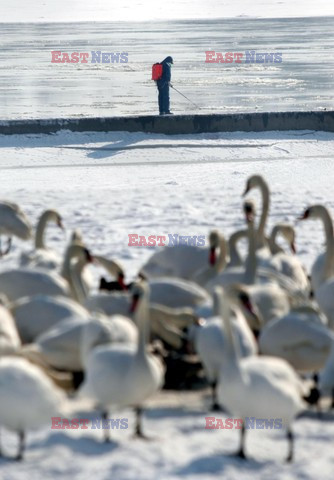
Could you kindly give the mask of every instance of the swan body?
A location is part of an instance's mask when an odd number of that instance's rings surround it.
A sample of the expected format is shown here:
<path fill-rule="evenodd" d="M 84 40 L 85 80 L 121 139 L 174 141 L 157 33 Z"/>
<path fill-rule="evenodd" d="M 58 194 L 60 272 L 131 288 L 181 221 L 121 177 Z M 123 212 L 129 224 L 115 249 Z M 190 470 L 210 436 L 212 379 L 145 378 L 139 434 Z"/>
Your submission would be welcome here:
<path fill-rule="evenodd" d="M 27 240 L 31 238 L 32 232 L 32 228 L 30 222 L 25 214 L 17 204 L 5 201 L 0 201 L 0 235 L 15 236 L 23 240 Z"/>
<path fill-rule="evenodd" d="M 153 254 L 146 264 L 142 268 L 140 273 L 145 277 L 150 279 L 164 277 L 173 277 L 196 281 L 201 284 L 203 284 L 224 268 L 226 260 L 227 246 L 224 238 L 222 234 L 214 229 L 209 236 L 209 250 L 205 248 L 191 245 L 178 245 L 171 247 L 166 247 Z M 216 248 L 220 250 L 219 256 L 216 260 L 215 255 Z"/>
<path fill-rule="evenodd" d="M 334 338 L 334 336 L 322 322 L 322 318 L 317 318 L 317 312 L 312 309 L 298 308 L 292 310 L 286 315 L 271 321 L 265 325 L 261 332 L 259 339 L 259 343 L 260 351 L 265 355 L 272 355 L 287 360 L 298 372 L 317 372 L 323 368 L 328 358 Z"/>
<path fill-rule="evenodd" d="M 130 319 L 118 315 L 111 317 L 104 317 L 100 316 L 89 319 L 79 318 L 74 317 L 59 322 L 51 329 L 36 338 L 34 343 L 30 348 L 34 351 L 48 364 L 54 368 L 62 370 L 75 372 L 83 370 L 83 362 L 88 354 L 90 349 L 99 344 L 112 342 L 123 343 L 128 343 L 135 342 L 137 338 L 137 328 Z"/>
<path fill-rule="evenodd" d="M 4 306 L 0 305 L 0 357 L 13 354 L 18 351 L 21 345 L 20 338 L 18 334 L 14 319 L 11 314 Z"/>
<path fill-rule="evenodd" d="M 15 319 L 16 325 L 23 343 L 28 343 L 32 342 L 40 335 L 50 329 L 63 320 L 75 317 L 80 318 L 87 321 L 91 316 L 89 312 L 75 301 L 69 298 L 44 295 L 36 295 L 34 296 L 21 298 L 10 305 L 10 309 Z"/>
<path fill-rule="evenodd" d="M 23 358 L 13 357 L 4 357 L 0 359 L 0 396 L 1 400 L 0 405 L 0 424 L 13 431 L 17 432 L 20 436 L 20 445 L 18 454 L 16 458 L 18 460 L 22 459 L 24 447 L 24 435 L 27 430 L 38 428 L 46 424 L 50 425 L 51 417 L 58 416 L 66 402 L 65 394 L 58 388 L 53 383 L 43 371 Z"/>
<path fill-rule="evenodd" d="M 149 288 L 147 284 L 139 284 L 134 287 L 134 299 L 136 295 L 136 320 L 139 330 L 139 336 L 137 345 L 126 345 L 116 344 L 105 346 L 100 346 L 93 349 L 86 363 L 85 380 L 79 394 L 95 399 L 105 411 L 112 406 L 122 407 L 127 406 L 141 407 L 144 401 L 158 391 L 162 386 L 164 379 L 164 370 L 160 361 L 146 350 L 149 332 L 148 306 L 149 296 Z M 141 429 L 137 423 L 137 434 L 141 434 Z"/>
<path fill-rule="evenodd" d="M 0 291 L 6 295 L 10 301 L 14 301 L 22 297 L 40 294 L 59 296 L 69 296 L 68 284 L 62 277 L 57 274 L 43 270 L 23 268 L 17 268 L 0 273 Z"/>
<path fill-rule="evenodd" d="M 314 263 L 311 270 L 311 284 L 314 291 L 316 291 L 321 285 L 334 275 L 334 232 L 332 220 L 330 212 L 325 206 L 316 204 L 306 209 L 300 219 L 300 220 L 313 219 L 318 219 L 322 222 L 325 235 L 326 244 L 326 248 L 325 252 L 320 253 Z"/>
<path fill-rule="evenodd" d="M 196 307 L 207 303 L 211 303 L 210 295 L 202 288 L 193 282 L 181 279 L 173 278 L 157 278 L 150 281 L 150 302 L 160 304 L 172 308 L 181 308 L 185 307 L 196 308 Z"/>
<path fill-rule="evenodd" d="M 321 309 L 325 314 L 328 320 L 328 325 L 331 330 L 334 330 L 334 277 L 333 277 L 322 283 L 316 290 L 315 293 L 315 298 Z"/>
<path fill-rule="evenodd" d="M 216 316 L 208 319 L 203 323 L 194 327 L 195 329 L 193 333 L 195 349 L 199 356 L 204 366 L 208 378 L 211 383 L 218 381 L 221 365 L 224 360 L 224 352 L 227 342 L 225 329 L 222 326 L 222 322 L 218 312 Z M 232 327 L 241 357 L 244 357 L 257 354 L 257 345 L 254 336 L 251 331 L 244 316 L 239 309 L 234 306 L 232 314 Z"/>
<path fill-rule="evenodd" d="M 204 304 L 211 303 L 210 295 L 205 290 L 195 283 L 181 279 L 167 277 L 154 279 L 150 281 L 150 302 L 171 308 L 182 308 L 187 307 L 194 308 Z M 116 313 L 127 315 L 129 311 L 130 300 L 129 294 L 125 292 L 114 292 L 110 293 L 101 293 L 88 297 L 84 303 L 85 307 L 92 311 L 103 311 L 109 315 Z"/>
<path fill-rule="evenodd" d="M 247 293 L 256 304 L 261 314 L 263 321 L 266 322 L 277 316 L 281 316 L 289 312 L 290 307 L 288 295 L 280 287 L 270 275 L 270 272 L 265 272 L 264 276 L 261 272 L 261 281 L 265 283 L 259 283 L 260 279 L 258 275 L 258 262 L 256 244 L 257 246 L 257 233 L 254 226 L 254 218 L 255 208 L 253 202 L 248 201 L 244 203 L 244 208 L 248 230 L 248 256 L 245 265 L 241 267 L 233 267 L 224 271 L 207 284 L 207 290 L 212 290 L 217 286 L 221 286 L 225 287 L 234 284 L 245 284 L 245 289 Z"/>
<path fill-rule="evenodd" d="M 228 346 L 225 351 L 226 356 L 221 368 L 218 387 L 218 397 L 220 402 L 233 417 L 245 419 L 254 417 L 264 419 L 281 419 L 283 425 L 287 428 L 290 447 L 287 461 L 292 461 L 293 453 L 293 438 L 290 430 L 292 421 L 305 408 L 302 400 L 303 388 L 301 382 L 292 367 L 285 361 L 279 358 L 250 356 L 245 358 L 240 358 L 236 344 L 228 308 L 224 306 L 221 313 L 228 340 Z M 245 458 L 244 441 L 245 429 L 241 429 L 241 446 L 239 455 Z"/>

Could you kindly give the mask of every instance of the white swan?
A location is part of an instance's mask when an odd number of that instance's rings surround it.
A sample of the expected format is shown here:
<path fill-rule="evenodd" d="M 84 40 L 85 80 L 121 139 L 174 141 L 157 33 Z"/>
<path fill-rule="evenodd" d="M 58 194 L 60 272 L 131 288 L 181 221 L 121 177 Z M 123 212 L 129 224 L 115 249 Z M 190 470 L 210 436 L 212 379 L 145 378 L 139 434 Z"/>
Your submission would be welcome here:
<path fill-rule="evenodd" d="M 65 394 L 59 389 L 54 384 L 47 376 L 44 372 L 24 359 L 13 356 L 0 358 L 0 424 L 18 433 L 20 441 L 18 453 L 15 459 L 20 461 L 23 457 L 25 442 L 25 434 L 27 430 L 38 428 L 46 424 L 50 425 L 51 418 L 59 415 L 66 400 Z"/>
<path fill-rule="evenodd" d="M 48 270 L 55 270 L 59 268 L 61 263 L 61 257 L 53 250 L 46 247 L 44 238 L 47 225 L 51 222 L 54 222 L 59 228 L 63 229 L 62 221 L 61 217 L 57 211 L 49 209 L 43 212 L 39 219 L 36 229 L 35 236 L 35 247 L 31 252 L 22 252 L 20 259 L 20 266 L 31 267 L 44 268 Z"/>
<path fill-rule="evenodd" d="M 291 430 L 292 420 L 305 408 L 302 400 L 303 388 L 298 376 L 289 364 L 283 360 L 277 358 L 252 356 L 240 358 L 232 327 L 228 306 L 228 299 L 225 295 L 222 304 L 224 309 L 221 313 L 228 340 L 225 352 L 226 356 L 221 368 L 218 389 L 218 397 L 220 402 L 234 418 L 241 418 L 243 422 L 241 430 L 241 444 L 238 454 L 241 458 L 245 458 L 244 443 L 246 429 L 245 422 L 248 418 L 264 419 L 269 422 L 277 418 L 286 429 L 289 442 L 289 453 L 286 461 L 293 461 L 293 436 Z"/>
<path fill-rule="evenodd" d="M 318 256 L 316 261 L 313 265 L 311 275 L 312 283 L 315 287 L 315 298 L 322 310 L 328 318 L 329 326 L 333 331 L 334 327 L 334 249 L 333 226 L 329 212 L 323 205 L 315 205 L 308 208 L 300 219 L 318 218 L 323 221 L 326 238 L 326 249 L 325 253 Z"/>
<path fill-rule="evenodd" d="M 145 265 L 141 268 L 140 273 L 149 279 L 160 277 L 175 277 L 193 281 L 197 275 L 203 283 L 223 269 L 226 258 L 226 242 L 222 234 L 219 231 L 215 230 L 209 234 L 209 249 L 191 245 L 178 245 L 171 247 L 166 247 L 153 254 Z M 216 249 L 219 249 L 219 256 L 216 255 Z M 209 262 L 212 267 L 209 266 Z"/>
<path fill-rule="evenodd" d="M 88 319 L 80 317 L 71 317 L 59 322 L 52 328 L 43 333 L 36 338 L 33 344 L 23 347 L 24 355 L 30 359 L 40 358 L 47 364 L 56 369 L 72 372 L 83 372 L 83 360 L 90 348 L 98 344 L 116 342 L 134 343 L 137 338 L 137 328 L 130 319 L 119 315 L 108 317 L 96 314 Z"/>
<path fill-rule="evenodd" d="M 87 263 L 83 257 L 79 257 L 78 260 L 71 265 L 71 271 L 75 272 L 76 276 L 82 278 L 81 291 L 87 296 L 94 287 L 95 283 L 95 279 L 91 271 L 86 267 Z M 70 245 L 80 245 L 78 246 L 87 247 L 84 241 L 80 230 L 77 229 L 73 231 L 71 236 Z"/>
<path fill-rule="evenodd" d="M 269 241 L 270 248 L 272 255 L 269 259 L 264 260 L 260 260 L 260 264 L 267 269 L 280 275 L 280 279 L 284 276 L 292 282 L 292 290 L 295 295 L 298 291 L 301 297 L 309 298 L 310 290 L 310 284 L 305 269 L 300 261 L 296 256 L 284 252 L 282 248 L 276 243 L 276 238 L 279 233 L 288 241 L 294 254 L 296 252 L 295 245 L 295 232 L 293 227 L 288 224 L 278 223 L 273 229 Z"/>
<path fill-rule="evenodd" d="M 70 293 L 76 300 L 76 291 L 73 286 L 70 275 L 71 263 L 73 259 L 83 256 L 86 262 L 91 262 L 92 258 L 89 251 L 85 248 L 78 245 L 73 245 L 68 248 L 66 253 L 62 271 L 62 276 L 54 272 L 50 272 L 40 269 L 18 268 L 6 271 L 0 273 L 0 291 L 8 297 L 9 301 L 14 301 L 22 297 L 31 296 L 41 294 L 55 296 L 63 296 L 68 297 Z"/>
<path fill-rule="evenodd" d="M 330 212 L 324 205 L 313 205 L 305 210 L 299 220 L 314 219 L 318 219 L 322 222 L 325 235 L 326 248 L 325 252 L 319 254 L 312 267 L 311 272 L 311 284 L 314 291 L 318 289 L 323 282 L 324 282 L 334 274 L 334 235 L 333 224 Z"/>
<path fill-rule="evenodd" d="M 270 272 L 261 273 L 261 280 L 266 283 L 254 283 L 260 280 L 257 274 L 257 265 L 258 261 L 256 248 L 257 234 L 254 224 L 254 203 L 246 200 L 244 207 L 248 229 L 248 238 L 249 248 L 247 260 L 245 266 L 237 267 L 233 267 L 224 271 L 207 284 L 206 288 L 212 291 L 215 286 L 227 286 L 236 283 L 240 283 L 245 284 L 245 292 L 250 295 L 252 299 L 256 304 L 261 314 L 263 321 L 266 322 L 272 318 L 286 314 L 290 308 L 289 300 L 287 295 L 274 280 L 273 276 L 270 276 Z"/>
<path fill-rule="evenodd" d="M 27 240 L 31 238 L 32 232 L 32 228 L 30 222 L 25 214 L 17 204 L 5 201 L 0 201 L 0 235 L 15 236 L 23 240 Z"/>
<path fill-rule="evenodd" d="M 277 223 L 272 229 L 270 236 L 268 240 L 269 247 L 272 255 L 275 255 L 281 253 L 285 253 L 285 251 L 277 242 L 277 237 L 280 235 L 287 241 L 292 252 L 296 254 L 295 237 L 295 231 L 293 226 L 289 224 L 285 223 Z"/>
<path fill-rule="evenodd" d="M 81 395 L 86 395 L 96 400 L 103 409 L 105 416 L 110 407 L 115 406 L 119 407 L 132 406 L 136 408 L 137 416 L 136 435 L 142 435 L 140 420 L 141 408 L 144 402 L 162 387 L 164 379 L 164 368 L 158 359 L 146 350 L 149 334 L 149 321 L 148 312 L 149 288 L 147 284 L 141 283 L 134 286 L 132 291 L 139 333 L 138 345 L 114 345 L 97 347 L 91 353 L 86 363 L 85 380 L 80 391 Z"/>
<path fill-rule="evenodd" d="M 313 373 L 322 369 L 327 361 L 334 340 L 334 336 L 323 323 L 321 313 L 316 311 L 313 307 L 306 307 L 293 308 L 288 314 L 280 318 L 275 319 L 267 323 L 261 331 L 259 339 L 259 347 L 262 354 L 266 355 L 270 355 L 282 358 L 289 362 L 297 371 Z"/>
<path fill-rule="evenodd" d="M 229 257 L 230 257 L 228 262 L 226 266 L 226 270 L 227 269 L 235 267 L 241 267 L 244 263 L 244 262 L 239 252 L 237 247 L 237 243 L 242 239 L 246 238 L 247 240 L 248 232 L 245 228 L 244 230 L 239 230 L 235 232 L 230 236 L 228 241 Z"/>
<path fill-rule="evenodd" d="M 197 320 L 197 316 L 192 309 L 186 308 L 171 308 L 159 304 L 151 303 L 149 306 L 149 313 L 152 333 L 165 342 L 173 348 L 177 349 L 181 348 L 183 341 L 182 329 L 192 324 Z M 111 293 L 102 293 L 89 296 L 84 304 L 87 309 L 92 312 L 101 312 L 109 316 L 119 314 L 127 317 L 130 313 L 131 299 L 129 292 L 113 292 Z"/>
<path fill-rule="evenodd" d="M 21 345 L 20 339 L 15 323 L 14 319 L 11 313 L 4 306 L 0 305 L 0 357 L 3 356 L 13 354 L 18 351 Z"/>
<path fill-rule="evenodd" d="M 69 298 L 44 295 L 36 295 L 34 296 L 21 298 L 9 306 L 11 312 L 14 317 L 18 331 L 23 343 L 28 343 L 32 342 L 40 335 L 56 325 L 60 321 L 74 317 L 88 320 L 91 316 L 90 312 L 73 300 Z"/>
<path fill-rule="evenodd" d="M 218 409 L 216 394 L 216 386 L 218 379 L 221 366 L 224 359 L 224 350 L 226 347 L 226 333 L 222 326 L 220 315 L 221 309 L 220 303 L 222 300 L 219 287 L 218 286 L 214 293 L 215 316 L 200 322 L 189 329 L 189 338 L 194 344 L 195 350 L 198 354 L 202 362 L 208 379 L 212 388 L 212 407 L 214 410 Z M 235 289 L 236 295 L 234 296 L 232 326 L 240 352 L 241 357 L 257 354 L 257 345 L 254 337 L 240 308 L 246 306 L 249 310 L 250 300 L 246 295 L 241 295 L 241 297 Z M 251 309 L 251 314 L 258 330 L 260 329 L 260 323 L 255 311 Z"/>
<path fill-rule="evenodd" d="M 261 175 L 252 175 L 247 181 L 246 187 L 244 195 L 248 194 L 252 189 L 259 189 L 261 194 L 262 200 L 262 211 L 259 224 L 257 231 L 257 242 L 256 246 L 258 258 L 269 258 L 271 254 L 266 236 L 265 229 L 267 221 L 269 211 L 270 201 L 270 193 L 269 188 L 267 183 Z"/>
<path fill-rule="evenodd" d="M 43 270 L 23 268 L 17 268 L 0 273 L 0 291 L 6 295 L 10 301 L 14 301 L 22 297 L 40 294 L 59 296 L 68 296 L 69 292 L 68 283 L 62 277 L 55 273 Z"/>

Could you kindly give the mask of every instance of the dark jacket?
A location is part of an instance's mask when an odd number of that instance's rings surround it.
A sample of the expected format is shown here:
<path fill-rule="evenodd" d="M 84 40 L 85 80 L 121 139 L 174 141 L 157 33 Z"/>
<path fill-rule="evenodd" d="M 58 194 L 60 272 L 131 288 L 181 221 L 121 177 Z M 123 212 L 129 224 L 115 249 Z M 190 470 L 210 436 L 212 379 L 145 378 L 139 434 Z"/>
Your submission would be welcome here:
<path fill-rule="evenodd" d="M 167 82 L 168 84 L 171 80 L 171 64 L 173 64 L 173 60 L 171 56 L 169 56 L 165 58 L 161 63 L 163 67 L 163 71 L 161 79 L 158 82 L 158 86 L 162 86 Z"/>

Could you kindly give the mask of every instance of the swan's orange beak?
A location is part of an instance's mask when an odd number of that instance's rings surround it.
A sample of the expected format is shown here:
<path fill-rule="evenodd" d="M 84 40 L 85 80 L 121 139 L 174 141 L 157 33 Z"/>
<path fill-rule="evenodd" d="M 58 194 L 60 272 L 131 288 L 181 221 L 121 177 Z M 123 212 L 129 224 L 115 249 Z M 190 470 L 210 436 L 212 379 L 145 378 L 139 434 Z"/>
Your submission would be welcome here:
<path fill-rule="evenodd" d="M 209 258 L 209 262 L 211 266 L 215 265 L 216 261 L 216 249 L 215 247 L 211 247 L 210 250 Z"/>
<path fill-rule="evenodd" d="M 136 310 L 139 300 L 139 296 L 138 294 L 134 294 L 132 298 L 132 302 L 130 308 L 130 313 L 134 313 Z"/>

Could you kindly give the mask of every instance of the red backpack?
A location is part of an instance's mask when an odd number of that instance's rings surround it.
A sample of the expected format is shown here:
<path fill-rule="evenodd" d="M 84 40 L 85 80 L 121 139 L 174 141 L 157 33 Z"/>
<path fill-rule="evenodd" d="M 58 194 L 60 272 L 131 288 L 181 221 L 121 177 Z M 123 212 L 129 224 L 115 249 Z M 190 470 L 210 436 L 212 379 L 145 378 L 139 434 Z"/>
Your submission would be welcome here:
<path fill-rule="evenodd" d="M 152 80 L 156 81 L 160 79 L 161 79 L 163 71 L 163 67 L 161 63 L 154 63 L 152 67 Z"/>

